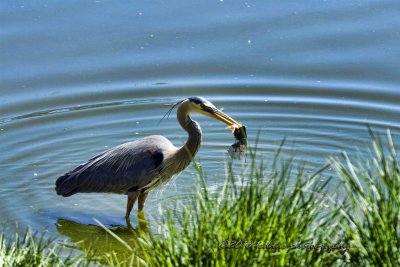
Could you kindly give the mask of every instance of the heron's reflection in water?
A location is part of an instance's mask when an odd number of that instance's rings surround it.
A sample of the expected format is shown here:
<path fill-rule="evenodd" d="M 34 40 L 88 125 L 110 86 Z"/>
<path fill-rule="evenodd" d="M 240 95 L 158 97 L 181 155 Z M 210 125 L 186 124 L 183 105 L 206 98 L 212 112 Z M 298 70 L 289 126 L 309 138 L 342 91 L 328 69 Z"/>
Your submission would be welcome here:
<path fill-rule="evenodd" d="M 133 228 L 130 224 L 128 226 L 122 225 L 111 225 L 107 226 L 107 230 L 93 221 L 93 224 L 87 224 L 76 222 L 72 220 L 60 218 L 56 223 L 56 228 L 59 234 L 69 238 L 68 242 L 63 244 L 64 246 L 82 251 L 91 258 L 96 260 L 100 263 L 105 263 L 107 257 L 115 257 L 119 260 L 123 261 L 125 260 L 129 261 L 133 254 L 140 257 L 143 252 L 143 247 L 139 240 L 140 237 L 146 237 L 151 233 L 145 218 L 143 212 L 139 213 L 137 228 Z M 123 242 L 117 239 L 121 238 Z M 116 238 L 113 234 L 117 236 L 119 238 Z"/>

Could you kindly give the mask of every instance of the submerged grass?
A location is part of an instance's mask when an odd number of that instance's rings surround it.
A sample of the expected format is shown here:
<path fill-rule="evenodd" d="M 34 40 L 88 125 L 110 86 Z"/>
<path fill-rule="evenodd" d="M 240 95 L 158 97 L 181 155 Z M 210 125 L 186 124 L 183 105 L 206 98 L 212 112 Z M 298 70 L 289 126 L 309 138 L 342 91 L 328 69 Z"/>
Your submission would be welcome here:
<path fill-rule="evenodd" d="M 115 232 L 103 226 L 104 230 L 125 246 L 129 256 L 122 258 L 112 251 L 100 257 L 92 257 L 91 249 L 85 249 L 83 255 L 77 258 L 67 257 L 60 258 L 60 248 L 42 239 L 36 239 L 28 232 L 27 236 L 6 244 L 4 237 L 0 235 L 0 266 L 67 266 L 71 265 L 146 266 L 263 266 L 400 266 L 400 169 L 395 145 L 389 133 L 386 144 L 378 137 L 371 133 L 373 138 L 373 155 L 363 162 L 353 161 L 344 153 L 342 158 L 331 158 L 328 165 L 310 174 L 306 170 L 304 165 L 295 166 L 292 159 L 282 160 L 279 149 L 274 159 L 267 167 L 263 162 L 256 163 L 256 152 L 250 153 L 250 163 L 242 173 L 235 173 L 233 165 L 228 163 L 225 183 L 217 193 L 207 190 L 206 178 L 198 164 L 194 164 L 198 172 L 199 180 L 196 194 L 188 204 L 177 203 L 177 209 L 167 210 L 156 234 L 138 230 L 134 232 L 136 240 L 134 247 Z M 335 179 L 341 179 L 340 189 L 344 196 L 334 200 L 332 189 L 326 189 L 332 184 L 324 172 L 329 165 L 336 171 Z"/>

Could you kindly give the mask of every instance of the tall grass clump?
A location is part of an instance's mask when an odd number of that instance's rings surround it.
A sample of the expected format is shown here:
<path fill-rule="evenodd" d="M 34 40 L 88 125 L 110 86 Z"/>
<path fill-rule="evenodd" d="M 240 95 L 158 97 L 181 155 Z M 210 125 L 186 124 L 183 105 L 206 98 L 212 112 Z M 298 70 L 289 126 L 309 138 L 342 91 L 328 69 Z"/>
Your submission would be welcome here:
<path fill-rule="evenodd" d="M 400 266 L 400 168 L 397 155 L 397 149 L 388 130 L 386 145 L 380 137 L 371 132 L 374 155 L 363 162 L 361 161 L 355 162 L 349 159 L 347 154 L 343 153 L 343 159 L 335 158 L 330 161 L 341 179 L 346 190 L 346 199 L 338 205 L 334 219 L 340 222 L 342 237 L 351 244 L 350 255 L 350 261 L 357 266 Z"/>
<path fill-rule="evenodd" d="M 52 242 L 53 240 L 46 239 L 43 237 L 38 237 L 35 235 L 28 229 L 21 237 L 18 233 L 15 236 L 14 240 L 6 240 L 4 234 L 0 232 L 0 267 L 29 266 L 71 266 L 85 266 L 89 264 L 81 257 L 61 257 L 60 254 L 62 249 Z"/>
<path fill-rule="evenodd" d="M 292 159 L 282 162 L 278 154 L 271 165 L 266 168 L 262 162 L 257 165 L 255 153 L 251 153 L 251 162 L 247 172 L 236 176 L 232 170 L 232 165 L 228 164 L 225 184 L 219 193 L 212 193 L 208 190 L 201 168 L 198 168 L 200 185 L 195 196 L 190 204 L 182 205 L 177 212 L 167 212 L 166 219 L 160 226 L 161 236 L 152 236 L 153 260 L 152 265 L 165 266 L 301 266 L 306 266 L 334 263 L 344 257 L 344 247 L 332 246 L 334 240 L 330 234 L 330 227 L 325 218 L 326 210 L 325 187 L 329 181 L 322 182 L 320 173 L 324 170 L 318 170 L 313 174 L 307 175 L 303 164 L 295 169 Z"/>

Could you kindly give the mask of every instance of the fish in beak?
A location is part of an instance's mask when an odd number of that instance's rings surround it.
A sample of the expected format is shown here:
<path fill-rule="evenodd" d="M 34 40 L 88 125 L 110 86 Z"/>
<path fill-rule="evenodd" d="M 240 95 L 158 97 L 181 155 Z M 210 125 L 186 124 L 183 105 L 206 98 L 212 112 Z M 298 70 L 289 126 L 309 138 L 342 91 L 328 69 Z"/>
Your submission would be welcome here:
<path fill-rule="evenodd" d="M 245 157 L 247 148 L 247 136 L 246 127 L 239 123 L 229 116 L 220 110 L 214 107 L 210 107 L 206 106 L 203 110 L 207 112 L 207 115 L 228 124 L 228 128 L 230 128 L 235 138 L 235 143 L 231 145 L 230 149 L 228 151 L 231 157 L 235 159 L 240 159 L 241 157 Z"/>

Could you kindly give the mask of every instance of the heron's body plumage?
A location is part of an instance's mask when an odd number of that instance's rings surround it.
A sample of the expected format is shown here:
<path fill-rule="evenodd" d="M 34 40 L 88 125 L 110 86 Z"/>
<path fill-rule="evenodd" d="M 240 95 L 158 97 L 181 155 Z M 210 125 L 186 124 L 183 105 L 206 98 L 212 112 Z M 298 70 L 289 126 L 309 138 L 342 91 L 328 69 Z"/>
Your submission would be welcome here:
<path fill-rule="evenodd" d="M 88 193 L 91 192 L 104 192 L 124 194 L 131 190 L 140 191 L 146 188 L 146 186 L 160 177 L 161 171 L 161 167 L 163 160 L 168 158 L 177 149 L 169 140 L 162 136 L 158 135 L 153 135 L 131 142 L 125 143 L 103 152 L 82 165 L 60 177 L 56 183 L 56 190 L 58 195 L 68 196 L 80 192 Z"/>

